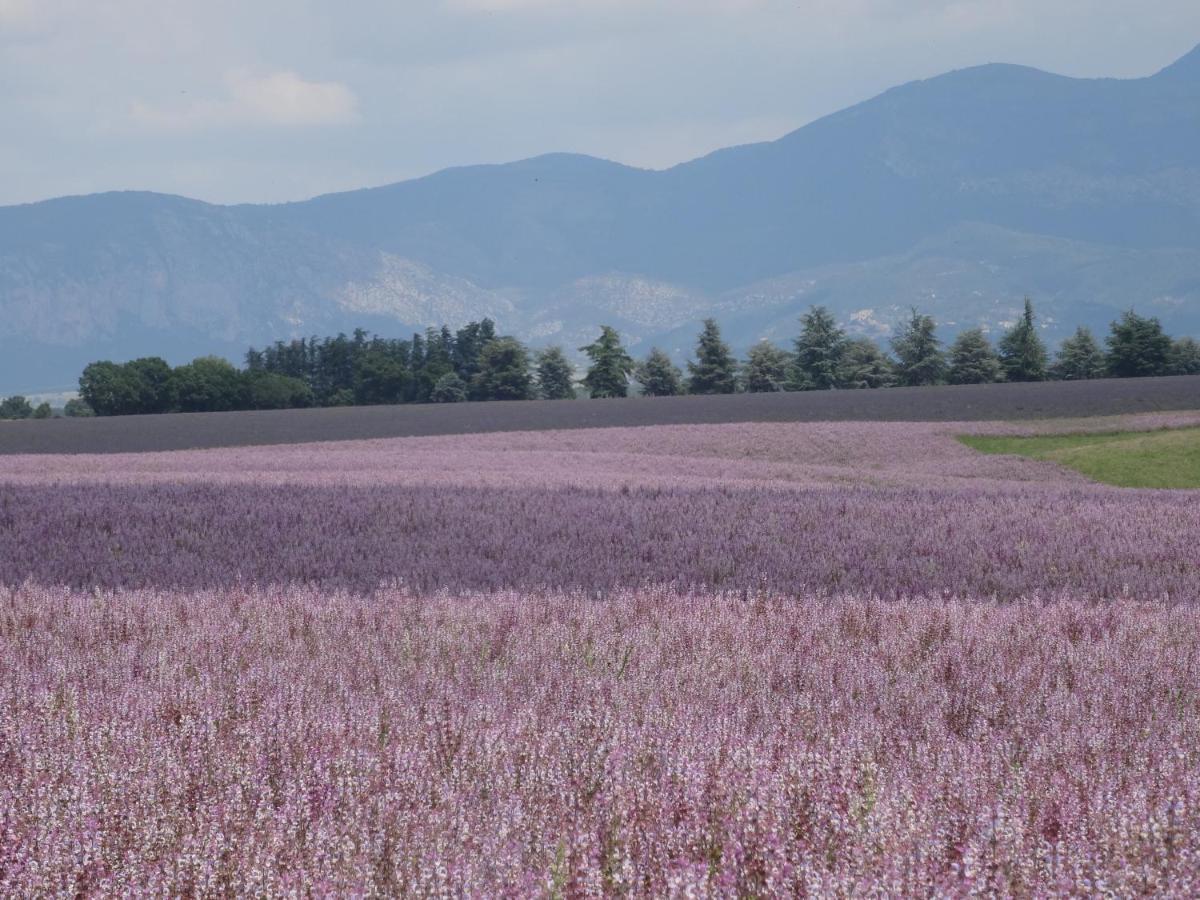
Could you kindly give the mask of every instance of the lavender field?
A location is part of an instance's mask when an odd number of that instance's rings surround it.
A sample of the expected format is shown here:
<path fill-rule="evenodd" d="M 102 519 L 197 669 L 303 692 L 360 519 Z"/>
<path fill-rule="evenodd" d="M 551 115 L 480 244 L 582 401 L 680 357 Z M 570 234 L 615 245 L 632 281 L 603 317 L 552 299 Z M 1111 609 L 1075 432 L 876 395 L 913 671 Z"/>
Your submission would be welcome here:
<path fill-rule="evenodd" d="M 956 433 L 1012 431 L 1007 425 L 832 423 L 689 426 L 441 437 L 113 456 L 7 456 L 0 467 L 0 892 L 11 896 L 730 896 L 1197 895 L 1200 885 L 1200 505 L 1188 492 L 1123 490 L 1095 485 L 1045 462 L 977 454 L 955 441 Z M 1028 428 L 1146 428 L 1197 423 L 1197 414 L 1160 415 Z"/>

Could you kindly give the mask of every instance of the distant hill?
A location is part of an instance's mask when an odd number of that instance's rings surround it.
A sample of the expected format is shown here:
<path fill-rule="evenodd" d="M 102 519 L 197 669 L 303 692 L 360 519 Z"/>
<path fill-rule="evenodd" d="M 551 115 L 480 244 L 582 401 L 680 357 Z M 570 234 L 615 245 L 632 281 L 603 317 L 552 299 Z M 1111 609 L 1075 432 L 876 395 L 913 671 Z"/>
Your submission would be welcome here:
<path fill-rule="evenodd" d="M 1158 315 L 1174 333 L 1200 333 L 1200 48 L 1155 76 L 1137 80 L 1073 79 L 1019 67 L 992 64 L 906 85 L 768 143 L 733 148 L 663 171 L 644 171 L 584 156 L 551 155 L 505 165 L 452 169 L 414 181 L 283 205 L 222 207 L 148 192 L 102 194 L 0 208 L 0 391 L 68 385 L 88 359 L 160 352 L 176 361 L 205 352 L 239 354 L 249 343 L 362 326 L 391 334 L 488 315 L 527 340 L 579 346 L 601 321 L 617 325 L 637 348 L 655 342 L 685 352 L 701 317 L 716 315 L 737 347 L 764 335 L 784 340 L 796 331 L 795 318 L 812 303 L 825 303 L 854 329 L 883 336 L 912 304 L 948 323 L 998 328 L 1015 317 L 1025 293 L 1034 296 L 1051 340 L 1079 322 L 1103 329 L 1122 307 Z"/>

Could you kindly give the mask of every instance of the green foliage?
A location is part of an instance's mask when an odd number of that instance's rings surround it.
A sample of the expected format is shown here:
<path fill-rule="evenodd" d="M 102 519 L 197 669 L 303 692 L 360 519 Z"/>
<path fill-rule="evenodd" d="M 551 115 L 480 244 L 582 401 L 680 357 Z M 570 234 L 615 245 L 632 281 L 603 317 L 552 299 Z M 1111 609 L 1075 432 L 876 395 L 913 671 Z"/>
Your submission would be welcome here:
<path fill-rule="evenodd" d="M 430 403 L 451 403 L 464 402 L 468 399 L 466 383 L 454 372 L 449 372 L 442 376 L 433 387 L 430 396 Z"/>
<path fill-rule="evenodd" d="M 246 375 L 246 393 L 247 405 L 250 409 L 261 410 L 300 408 L 311 407 L 314 402 L 313 393 L 307 384 L 299 379 L 268 372 L 251 372 Z"/>
<path fill-rule="evenodd" d="M 629 376 L 635 368 L 635 364 L 622 345 L 618 333 L 611 326 L 601 326 L 601 335 L 594 343 L 578 349 L 589 357 L 591 364 L 583 380 L 584 385 L 593 399 L 623 397 L 627 396 Z"/>
<path fill-rule="evenodd" d="M 80 378 L 80 395 L 84 402 L 100 416 L 140 414 L 143 391 L 139 379 L 127 366 L 107 361 L 98 361 L 86 366 Z"/>
<path fill-rule="evenodd" d="M 948 374 L 948 381 L 953 384 L 980 384 L 993 383 L 1004 379 L 1004 373 L 1001 363 L 986 336 L 981 328 L 973 328 L 959 334 L 951 346 L 949 352 L 950 364 Z"/>
<path fill-rule="evenodd" d="M 814 306 L 801 318 L 802 332 L 795 342 L 794 367 L 791 383 L 793 390 L 827 390 L 837 386 L 841 364 L 846 345 L 845 332 L 839 327 L 831 313 L 824 306 Z"/>
<path fill-rule="evenodd" d="M 1168 359 L 1168 374 L 1175 375 L 1191 375 L 1200 374 L 1200 343 L 1191 337 L 1184 337 L 1173 341 Z"/>
<path fill-rule="evenodd" d="M 536 356 L 536 378 L 539 396 L 543 399 L 553 400 L 566 399 L 575 399 L 576 395 L 574 384 L 574 368 L 560 346 L 554 346 L 543 349 Z"/>
<path fill-rule="evenodd" d="M 637 367 L 634 374 L 635 379 L 640 383 L 644 394 L 650 396 L 675 396 L 684 392 L 681 370 L 675 366 L 668 355 L 655 346 Z"/>
<path fill-rule="evenodd" d="M 361 405 L 399 404 L 404 398 L 409 375 L 403 361 L 384 346 L 367 348 L 360 356 L 354 368 L 354 389 L 355 402 Z"/>
<path fill-rule="evenodd" d="M 688 372 L 687 389 L 689 393 L 705 395 L 734 393 L 736 389 L 737 364 L 728 347 L 722 339 L 719 327 L 713 318 L 704 319 L 702 331 L 697 340 L 697 361 L 687 363 Z"/>
<path fill-rule="evenodd" d="M 478 371 L 469 384 L 472 400 L 527 400 L 533 397 L 533 380 L 530 372 L 528 352 L 522 343 L 511 337 L 501 337 L 488 342 L 480 351 L 478 362 Z"/>
<path fill-rule="evenodd" d="M 472 322 L 457 331 L 454 338 L 451 359 L 455 371 L 463 382 L 469 383 L 479 371 L 479 361 L 483 348 L 490 342 L 496 339 L 495 324 L 491 319 L 485 318 L 478 322 Z"/>
<path fill-rule="evenodd" d="M 839 387 L 850 389 L 874 389 L 893 386 L 897 380 L 894 361 L 872 340 L 864 337 L 847 340 L 838 373 Z"/>
<path fill-rule="evenodd" d="M 907 386 L 919 386 L 939 384 L 945 380 L 946 364 L 941 342 L 936 335 L 936 324 L 931 316 L 919 314 L 914 307 L 910 320 L 898 329 L 892 341 L 892 347 L 897 357 L 896 372 L 898 383 Z"/>
<path fill-rule="evenodd" d="M 1090 329 L 1080 326 L 1073 335 L 1062 342 L 1051 370 L 1052 377 L 1064 380 L 1087 380 L 1105 377 L 1107 370 L 1105 356 Z"/>
<path fill-rule="evenodd" d="M 174 373 L 174 387 L 178 400 L 179 410 L 186 412 L 205 412 L 234 410 L 244 408 L 245 402 L 244 384 L 241 373 L 229 361 L 216 357 L 211 356 L 197 358 L 190 364 L 178 367 Z"/>
<path fill-rule="evenodd" d="M 47 402 L 43 402 L 33 409 L 32 418 L 37 419 L 47 419 L 51 418 L 53 413 L 50 404 Z"/>
<path fill-rule="evenodd" d="M 1045 346 L 1037 332 L 1032 301 L 1027 297 L 1024 302 L 1024 309 L 1022 317 L 1015 326 L 1006 333 L 999 342 L 999 357 L 1005 376 L 1009 381 L 1020 382 L 1042 381 L 1046 379 L 1048 358 Z"/>
<path fill-rule="evenodd" d="M 143 414 L 157 414 L 171 411 L 176 406 L 175 389 L 172 369 L 166 361 L 158 357 L 146 357 L 126 363 L 124 368 L 135 381 L 137 393 L 137 412 Z"/>
<path fill-rule="evenodd" d="M 93 417 L 96 415 L 93 409 L 82 399 L 74 398 L 67 401 L 64 407 L 63 412 L 64 416 L 74 418 L 80 418 Z"/>
<path fill-rule="evenodd" d="M 1164 332 L 1158 319 L 1139 316 L 1132 309 L 1122 314 L 1119 320 L 1113 322 L 1107 341 L 1107 365 L 1109 374 L 1115 377 L 1143 377 L 1167 374 L 1172 344 L 1170 339 Z"/>
<path fill-rule="evenodd" d="M 1200 429 L 1191 428 L 1148 432 L 1130 432 L 1047 435 L 1031 437 L 965 436 L 959 439 L 968 446 L 986 453 L 1017 455 L 1055 462 L 1073 469 L 1096 481 L 1123 487 L 1148 488 L 1200 488 Z"/>
<path fill-rule="evenodd" d="M 751 348 L 741 372 L 741 381 L 744 390 L 751 393 L 779 392 L 786 390 L 793 359 L 788 352 L 764 339 Z"/>
<path fill-rule="evenodd" d="M 27 398 L 21 395 L 14 395 L 0 401 L 0 419 L 27 419 L 33 416 L 34 410 Z"/>

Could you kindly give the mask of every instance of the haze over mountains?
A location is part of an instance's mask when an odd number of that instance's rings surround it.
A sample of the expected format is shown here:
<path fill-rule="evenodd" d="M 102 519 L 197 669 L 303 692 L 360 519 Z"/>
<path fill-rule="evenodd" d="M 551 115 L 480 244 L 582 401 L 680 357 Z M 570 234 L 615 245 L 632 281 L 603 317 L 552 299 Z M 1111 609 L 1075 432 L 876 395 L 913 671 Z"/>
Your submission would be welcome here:
<path fill-rule="evenodd" d="M 400 184 L 273 206 L 216 206 L 168 195 L 112 193 L 0 208 L 0 393 L 69 386 L 87 360 L 161 354 L 175 362 L 213 351 L 237 359 L 248 344 L 362 326 L 389 335 L 486 316 L 530 342 L 580 346 L 602 321 L 618 326 L 638 353 L 654 342 L 684 354 L 703 316 L 716 315 L 738 349 L 763 336 L 786 342 L 797 331 L 796 317 L 812 303 L 826 304 L 853 329 L 882 338 L 914 304 L 951 330 L 978 324 L 996 329 L 1015 318 L 1025 294 L 1033 295 L 1051 341 L 1082 323 L 1101 329 L 1124 307 L 1159 316 L 1172 334 L 1200 333 L 1200 48 L 1155 76 L 1136 80 L 1072 79 L 1021 67 L 990 64 L 903 86 L 771 142 L 728 149 L 665 171 L 644 171 L 584 156 L 552 155 L 510 164 L 455 169 Z"/>

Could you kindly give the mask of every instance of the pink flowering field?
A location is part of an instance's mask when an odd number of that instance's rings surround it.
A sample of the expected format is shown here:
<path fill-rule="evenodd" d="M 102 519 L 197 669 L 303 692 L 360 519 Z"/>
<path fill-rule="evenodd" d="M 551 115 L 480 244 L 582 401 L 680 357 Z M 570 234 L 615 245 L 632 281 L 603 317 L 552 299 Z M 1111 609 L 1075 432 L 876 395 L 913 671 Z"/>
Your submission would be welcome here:
<path fill-rule="evenodd" d="M 1200 896 L 1200 504 L 1193 493 L 1105 488 L 1044 462 L 976 454 L 954 439 L 960 432 L 1164 427 L 1200 423 L 1197 414 L 1030 426 L 862 423 L 669 427 L 429 438 L 127 455 L 0 458 L 0 896 L 446 896 L 451 897 Z"/>

